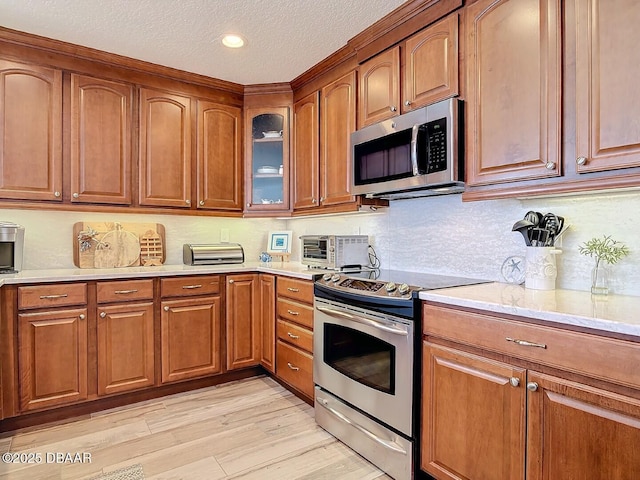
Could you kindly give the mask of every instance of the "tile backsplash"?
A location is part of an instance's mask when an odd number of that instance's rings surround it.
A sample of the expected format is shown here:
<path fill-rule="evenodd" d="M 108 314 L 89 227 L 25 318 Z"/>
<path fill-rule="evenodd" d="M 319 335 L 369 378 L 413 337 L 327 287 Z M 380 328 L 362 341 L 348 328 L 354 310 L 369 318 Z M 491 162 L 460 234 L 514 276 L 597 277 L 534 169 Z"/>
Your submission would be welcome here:
<path fill-rule="evenodd" d="M 156 222 L 166 227 L 167 264 L 182 264 L 182 244 L 187 243 L 219 243 L 222 229 L 229 230 L 229 241 L 243 244 L 246 260 L 257 260 L 260 252 L 265 249 L 269 231 L 293 230 L 292 260 L 300 260 L 298 236 L 305 234 L 367 234 L 384 268 L 467 276 L 503 281 L 500 271 L 505 258 L 514 255 L 525 256 L 524 240 L 520 234 L 511 231 L 512 225 L 529 210 L 557 213 L 571 226 L 561 241 L 562 254 L 557 256 L 559 288 L 588 291 L 593 260 L 578 253 L 578 246 L 594 236 L 611 235 L 628 246 L 632 253 L 611 268 L 611 288 L 614 293 L 640 296 L 640 192 L 620 192 L 619 193 L 546 198 L 497 200 L 477 202 L 462 202 L 460 194 L 390 202 L 390 208 L 381 213 L 287 219 L 252 219 L 199 217 L 172 215 L 109 214 L 24 210 L 0 210 L 0 220 L 17 222 L 26 227 L 24 269 L 73 268 L 73 223 L 81 221 Z"/>
<path fill-rule="evenodd" d="M 620 193 L 528 199 L 516 199 L 473 202 L 461 202 L 461 195 L 451 195 L 418 199 L 393 201 L 385 213 L 367 215 L 301 219 L 288 220 L 288 227 L 296 235 L 318 233 L 352 234 L 357 233 L 368 234 L 384 268 L 467 276 L 502 281 L 501 266 L 506 258 L 513 255 L 525 256 L 525 244 L 521 235 L 511 230 L 514 223 L 528 211 L 551 212 L 564 217 L 570 228 L 558 243 L 563 253 L 557 256 L 558 288 L 589 291 L 593 259 L 578 254 L 578 245 L 595 236 L 609 235 L 628 246 L 632 253 L 611 268 L 611 291 L 615 293 L 640 296 L 640 192 L 620 192 Z"/>

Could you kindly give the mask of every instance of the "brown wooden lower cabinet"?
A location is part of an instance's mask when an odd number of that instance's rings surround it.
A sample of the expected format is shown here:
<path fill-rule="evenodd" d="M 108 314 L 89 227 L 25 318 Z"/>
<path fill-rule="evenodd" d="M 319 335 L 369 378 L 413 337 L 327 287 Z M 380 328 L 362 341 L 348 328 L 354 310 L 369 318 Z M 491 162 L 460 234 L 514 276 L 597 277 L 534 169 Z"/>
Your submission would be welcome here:
<path fill-rule="evenodd" d="M 19 313 L 18 318 L 18 337 L 19 409 L 23 412 L 62 405 L 87 399 L 88 392 L 87 383 L 88 356 L 87 349 L 87 308 L 78 308 L 60 309 L 34 313 Z"/>
<path fill-rule="evenodd" d="M 640 377 L 637 370 L 615 360 L 620 351 L 625 351 L 628 363 L 640 355 L 640 345 L 631 342 L 508 320 L 489 314 L 475 313 L 426 304 L 424 308 L 421 438 L 421 469 L 439 479 L 545 480 L 553 479 L 626 480 L 636 478 L 640 469 Z M 589 352 L 593 360 L 590 364 L 579 358 L 581 351 Z M 611 347 L 607 356 L 600 355 L 604 345 Z M 524 339 L 529 342 L 522 345 L 508 339 Z M 603 368 L 611 370 L 610 375 L 602 374 Z M 553 375 L 543 372 L 553 367 Z M 535 356 L 535 363 L 528 359 Z"/>
<path fill-rule="evenodd" d="M 562 479 L 624 480 L 636 478 L 640 475 L 640 400 L 613 393 L 602 389 L 556 377 L 530 371 L 528 375 L 527 442 L 527 480 Z"/>
<path fill-rule="evenodd" d="M 260 364 L 271 373 L 275 373 L 275 337 L 276 311 L 275 302 L 276 276 L 268 274 L 259 274 L 259 305 L 261 330 L 260 341 Z"/>
<path fill-rule="evenodd" d="M 275 372 L 277 377 L 305 397 L 308 402 L 312 403 L 314 395 L 313 370 L 313 282 L 307 280 L 279 277 L 276 290 L 276 368 Z"/>
<path fill-rule="evenodd" d="M 219 296 L 209 296 L 205 297 L 190 297 L 173 300 L 163 300 L 161 306 L 161 352 L 162 372 L 161 377 L 162 383 L 184 380 L 222 372 L 221 357 L 221 329 L 220 321 L 221 309 Z"/>
<path fill-rule="evenodd" d="M 261 331 L 259 302 L 260 296 L 258 280 L 259 274 L 236 274 L 227 276 L 226 289 L 226 326 L 227 370 L 231 370 L 260 365 L 260 347 L 261 343 L 260 336 Z"/>
<path fill-rule="evenodd" d="M 97 332 L 97 367 L 98 394 L 103 395 L 123 392 L 154 385 L 154 315 L 153 302 L 103 306 L 98 307 Z"/>
<path fill-rule="evenodd" d="M 524 479 L 525 441 L 524 433 L 525 423 L 525 370 L 456 350 L 423 342 L 423 397 L 422 412 L 422 442 L 421 469 L 440 479 L 496 479 L 513 480 Z M 520 387 L 513 387 L 510 382 L 513 377 L 519 379 Z"/>
<path fill-rule="evenodd" d="M 276 358 L 276 366 L 277 376 L 285 382 L 310 398 L 313 398 L 314 383 L 313 382 L 313 358 L 311 354 L 295 347 L 278 340 L 276 349 L 277 353 Z"/>

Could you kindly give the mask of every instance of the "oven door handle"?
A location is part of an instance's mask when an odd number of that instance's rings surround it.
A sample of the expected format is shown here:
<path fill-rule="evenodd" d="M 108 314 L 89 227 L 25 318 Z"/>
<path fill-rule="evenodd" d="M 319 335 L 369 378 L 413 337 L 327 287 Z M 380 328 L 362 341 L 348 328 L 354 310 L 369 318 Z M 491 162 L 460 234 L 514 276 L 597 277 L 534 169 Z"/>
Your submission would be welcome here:
<path fill-rule="evenodd" d="M 320 405 L 342 421 L 352 426 L 365 435 L 374 441 L 380 444 L 386 448 L 402 454 L 406 455 L 407 451 L 398 444 L 392 441 L 386 440 L 381 438 L 352 420 L 340 412 L 329 406 L 329 401 L 324 398 L 316 397 L 319 405 Z"/>
<path fill-rule="evenodd" d="M 330 316 L 337 318 L 345 318 L 349 320 L 370 326 L 386 332 L 398 335 L 406 336 L 410 335 L 408 331 L 404 329 L 396 328 L 385 325 L 375 320 L 353 315 L 347 312 L 330 308 L 320 306 L 316 306 L 317 310 Z"/>

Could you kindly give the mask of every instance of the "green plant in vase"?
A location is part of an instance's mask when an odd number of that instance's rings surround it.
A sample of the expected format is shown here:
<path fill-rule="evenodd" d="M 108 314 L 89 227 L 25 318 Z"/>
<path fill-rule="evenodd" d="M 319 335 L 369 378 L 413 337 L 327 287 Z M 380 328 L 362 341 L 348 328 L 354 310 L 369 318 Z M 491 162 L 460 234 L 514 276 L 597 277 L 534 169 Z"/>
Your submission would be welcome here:
<path fill-rule="evenodd" d="M 609 293 L 609 282 L 607 265 L 611 265 L 615 264 L 622 258 L 630 253 L 628 247 L 622 243 L 612 239 L 611 236 L 605 235 L 601 238 L 595 237 L 579 246 L 579 253 L 583 255 L 595 258 L 595 264 L 592 271 L 591 294 L 605 295 Z"/>

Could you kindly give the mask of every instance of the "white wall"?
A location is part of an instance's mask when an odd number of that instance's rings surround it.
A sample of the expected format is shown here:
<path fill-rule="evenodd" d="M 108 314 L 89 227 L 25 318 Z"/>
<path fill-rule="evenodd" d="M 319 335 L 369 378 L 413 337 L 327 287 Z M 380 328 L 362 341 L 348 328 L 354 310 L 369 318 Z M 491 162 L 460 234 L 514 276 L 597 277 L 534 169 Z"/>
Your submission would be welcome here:
<path fill-rule="evenodd" d="M 578 254 L 578 245 L 595 236 L 610 235 L 629 246 L 631 254 L 612 267 L 612 292 L 640 296 L 640 193 L 617 193 L 605 195 L 591 195 L 519 200 L 515 199 L 462 203 L 460 194 L 409 200 L 392 201 L 388 213 L 360 216 L 348 216 L 289 220 L 286 225 L 296 236 L 309 233 L 368 234 L 385 268 L 468 276 L 503 281 L 500 270 L 505 259 L 512 255 L 525 255 L 525 244 L 521 235 L 510 229 L 529 210 L 554 213 L 563 216 L 571 226 L 561 241 L 563 253 L 558 256 L 558 287 L 576 290 L 589 290 L 590 275 L 593 259 Z M 295 258 L 299 258 L 299 248 L 294 253 Z"/>
<path fill-rule="evenodd" d="M 229 230 L 229 241 L 239 243 L 243 246 L 246 260 L 257 261 L 259 253 L 265 249 L 269 230 L 282 230 L 286 224 L 283 220 L 266 219 L 218 218 L 170 215 L 110 214 L 23 210 L 0 210 L 0 221 L 12 221 L 25 227 L 24 269 L 74 268 L 73 259 L 73 225 L 77 222 L 104 221 L 127 223 L 162 223 L 166 228 L 166 264 L 182 264 L 182 247 L 184 243 L 220 243 L 220 231 L 223 227 Z"/>
<path fill-rule="evenodd" d="M 229 228 L 231 242 L 242 243 L 246 260 L 257 260 L 258 254 L 265 249 L 269 230 L 293 230 L 293 260 L 300 260 L 298 236 L 305 234 L 367 234 L 385 268 L 468 276 L 501 281 L 500 267 L 508 255 L 525 255 L 524 241 L 520 234 L 511 231 L 512 225 L 529 210 L 555 213 L 564 217 L 572 226 L 562 240 L 562 254 L 558 256 L 558 287 L 577 290 L 588 290 L 592 259 L 579 255 L 577 246 L 594 236 L 607 234 L 629 246 L 631 254 L 612 267 L 612 290 L 616 293 L 640 296 L 640 193 L 624 193 L 519 200 L 515 199 L 462 203 L 460 195 L 453 195 L 394 201 L 385 213 L 349 215 L 284 220 L 195 217 L 168 215 L 87 214 L 83 213 L 24 210 L 0 210 L 0 220 L 16 222 L 26 227 L 25 269 L 73 268 L 73 223 L 82 221 L 156 222 L 166 227 L 167 264 L 182 264 L 182 244 L 187 243 L 216 243 L 220 241 L 220 229 Z"/>

